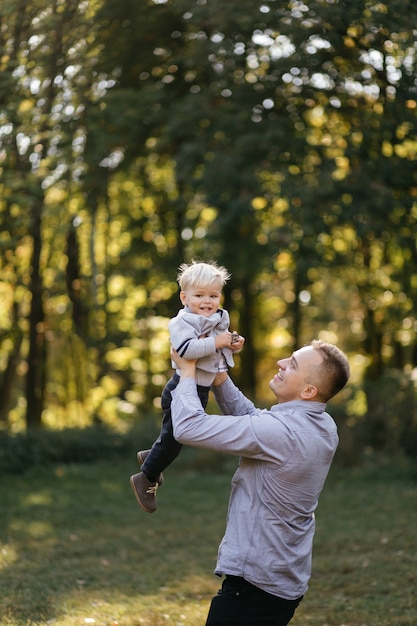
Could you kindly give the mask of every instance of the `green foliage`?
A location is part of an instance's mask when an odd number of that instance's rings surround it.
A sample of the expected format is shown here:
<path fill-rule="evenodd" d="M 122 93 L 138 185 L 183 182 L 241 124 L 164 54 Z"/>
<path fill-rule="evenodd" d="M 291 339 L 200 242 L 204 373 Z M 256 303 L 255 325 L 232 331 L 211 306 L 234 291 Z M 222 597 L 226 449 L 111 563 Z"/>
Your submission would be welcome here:
<path fill-rule="evenodd" d="M 416 131 L 416 32 L 409 26 L 417 20 L 417 5 L 406 0 L 386 2 L 336 0 L 281 4 L 267 1 L 143 2 L 122 1 L 29 3 L 8 0 L 0 17 L 0 294 L 3 304 L 0 314 L 0 422 L 13 432 L 27 426 L 71 424 L 76 414 L 89 424 L 96 415 L 111 424 L 127 409 L 132 417 L 157 405 L 162 386 L 170 372 L 165 326 L 179 306 L 175 277 L 178 264 L 193 257 L 214 258 L 227 266 L 233 276 L 224 296 L 234 325 L 247 339 L 234 374 L 248 392 L 263 396 L 270 365 L 283 353 L 319 335 L 342 346 L 353 358 L 363 355 L 369 379 L 382 378 L 387 367 L 407 372 L 417 365 Z M 392 411 L 387 431 L 396 426 Z M 397 441 L 415 440 L 405 435 Z"/>
<path fill-rule="evenodd" d="M 417 452 L 417 396 L 415 384 L 408 376 L 397 371 L 391 371 L 375 380 L 366 379 L 364 387 L 367 398 L 368 409 L 366 420 L 363 425 L 364 433 L 364 443 L 376 450 L 395 453 L 399 450 L 404 450 L 414 458 Z"/>
<path fill-rule="evenodd" d="M 89 427 L 58 430 L 31 430 L 25 433 L 14 435 L 0 434 L 0 472 L 10 474 L 26 473 L 38 467 L 51 467 L 63 464 L 82 463 L 92 463 L 104 459 L 112 460 L 129 455 L 133 457 L 139 447 L 150 447 L 155 439 L 157 431 L 154 424 L 145 420 L 139 428 L 132 429 L 126 434 L 99 424 Z"/>
<path fill-rule="evenodd" d="M 381 374 L 384 364 L 378 339 L 380 323 L 392 338 L 399 318 L 415 320 L 413 299 L 403 295 L 413 292 L 408 271 L 398 258 L 399 226 L 404 254 L 415 260 L 415 174 L 414 170 L 416 102 L 412 92 L 415 34 L 407 28 L 409 3 L 339 3 L 314 2 L 300 10 L 293 4 L 283 7 L 268 4 L 221 8 L 218 2 L 203 3 L 192 7 L 170 2 L 151 6 L 149 13 L 172 27 L 147 31 L 146 68 L 137 75 L 137 56 L 133 54 L 134 38 L 124 37 L 123 50 L 132 45 L 131 62 L 124 63 L 113 92 L 137 92 L 138 107 L 146 108 L 141 118 L 149 139 L 149 153 L 169 153 L 175 160 L 175 176 L 180 193 L 198 190 L 217 211 L 217 218 L 207 232 L 218 254 L 235 275 L 234 284 L 246 306 L 252 309 L 250 297 L 264 267 L 271 273 L 275 257 L 277 270 L 285 274 L 288 268 L 283 250 L 289 254 L 293 280 L 287 312 L 296 346 L 301 341 L 299 292 L 312 289 L 323 267 L 349 266 L 354 274 L 349 281 L 359 289 L 362 345 L 371 358 L 371 367 Z M 103 33 L 104 41 L 118 40 L 123 32 L 146 29 L 141 16 L 131 11 L 130 4 L 103 3 L 102 13 L 109 21 L 109 28 Z M 114 62 L 115 50 L 108 44 L 99 62 L 108 72 Z M 378 301 L 378 322 L 374 322 L 374 301 Z M 405 281 L 411 289 L 401 292 Z M 250 333 L 252 321 L 243 330 Z M 388 339 L 386 352 L 393 350 Z"/>

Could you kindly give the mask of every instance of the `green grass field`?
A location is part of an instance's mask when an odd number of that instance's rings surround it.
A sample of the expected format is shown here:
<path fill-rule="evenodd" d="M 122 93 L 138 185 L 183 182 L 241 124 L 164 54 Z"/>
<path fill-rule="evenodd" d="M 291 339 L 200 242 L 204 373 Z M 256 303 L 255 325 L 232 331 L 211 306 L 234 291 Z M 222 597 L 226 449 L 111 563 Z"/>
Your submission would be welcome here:
<path fill-rule="evenodd" d="M 211 597 L 218 590 L 219 582 L 213 574 L 217 548 L 223 533 L 230 481 L 237 460 L 220 461 L 219 457 L 186 450 L 166 473 L 164 486 L 158 492 L 159 510 L 152 516 L 138 508 L 127 479 L 137 468 L 134 458 L 115 462 L 37 469 L 20 476 L 2 475 L 0 486 L 0 626 L 31 626 L 41 624 L 72 626 L 90 624 L 109 626 L 203 626 Z M 401 464 L 357 470 L 333 469 L 323 494 L 317 514 L 317 528 L 311 585 L 292 622 L 293 626 L 417 626 L 417 469 Z"/>

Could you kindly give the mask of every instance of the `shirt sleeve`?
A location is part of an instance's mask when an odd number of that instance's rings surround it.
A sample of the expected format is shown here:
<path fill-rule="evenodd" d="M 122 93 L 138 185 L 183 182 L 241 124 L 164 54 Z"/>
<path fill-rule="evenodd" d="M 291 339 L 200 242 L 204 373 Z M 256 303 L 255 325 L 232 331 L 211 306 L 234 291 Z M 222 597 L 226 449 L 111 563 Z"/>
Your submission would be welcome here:
<path fill-rule="evenodd" d="M 291 450 L 292 444 L 284 425 L 267 411 L 258 409 L 241 394 L 239 401 L 241 405 L 251 409 L 250 413 L 218 415 L 205 413 L 197 394 L 195 379 L 183 379 L 172 393 L 172 402 L 171 407 L 174 436 L 180 443 L 190 445 L 194 447 L 226 452 L 234 455 L 284 462 Z M 232 382 L 228 385 L 226 380 L 226 389 L 222 390 L 221 394 L 236 393 L 233 388 L 237 389 Z M 228 401 L 233 402 L 230 395 Z M 276 446 L 279 439 L 281 444 Z"/>
<path fill-rule="evenodd" d="M 216 401 L 223 414 L 237 415 L 246 414 L 253 414 L 259 411 L 255 406 L 238 388 L 229 377 L 228 377 L 222 385 L 213 387 L 212 388 Z"/>

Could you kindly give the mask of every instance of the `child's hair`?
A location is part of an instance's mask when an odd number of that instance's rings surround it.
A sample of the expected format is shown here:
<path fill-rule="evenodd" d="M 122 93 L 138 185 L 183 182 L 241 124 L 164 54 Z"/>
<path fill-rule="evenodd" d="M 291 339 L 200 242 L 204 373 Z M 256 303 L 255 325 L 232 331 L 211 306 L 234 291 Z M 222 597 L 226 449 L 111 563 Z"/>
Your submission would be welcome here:
<path fill-rule="evenodd" d="M 187 264 L 185 263 L 180 265 L 177 280 L 182 291 L 186 290 L 188 288 L 198 286 L 207 286 L 216 281 L 220 281 L 222 286 L 232 277 L 225 267 L 217 265 L 214 261 L 207 263 L 193 260 L 191 264 Z"/>

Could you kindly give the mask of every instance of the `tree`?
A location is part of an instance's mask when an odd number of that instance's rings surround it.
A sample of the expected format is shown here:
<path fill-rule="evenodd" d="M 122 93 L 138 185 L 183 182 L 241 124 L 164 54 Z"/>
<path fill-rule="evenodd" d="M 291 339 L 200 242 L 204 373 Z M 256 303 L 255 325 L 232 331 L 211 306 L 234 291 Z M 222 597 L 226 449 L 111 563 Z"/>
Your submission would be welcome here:
<path fill-rule="evenodd" d="M 234 277 L 227 288 L 225 306 L 232 312 L 232 325 L 247 337 L 238 377 L 247 391 L 260 391 L 268 364 L 283 347 L 299 345 L 320 333 L 364 354 L 369 377 L 380 378 L 388 366 L 413 367 L 416 357 L 415 263 L 416 177 L 414 165 L 416 140 L 415 35 L 408 23 L 417 10 L 411 2 L 325 1 L 277 3 L 269 0 L 222 4 L 219 0 L 193 3 L 183 0 L 134 4 L 124 0 L 118 3 L 52 5 L 47 8 L 12 3 L 16 17 L 3 26 L 4 47 L 18 32 L 17 65 L 6 65 L 6 82 L 15 86 L 2 92 L 3 190 L 2 218 L 7 236 L 2 235 L 2 284 L 10 266 L 23 308 L 27 288 L 42 294 L 43 310 L 33 308 L 32 332 L 45 330 L 48 338 L 47 375 L 65 386 L 59 367 L 51 368 L 62 356 L 57 346 L 77 344 L 77 362 L 87 363 L 86 390 L 76 392 L 91 416 L 110 401 L 116 406 L 118 397 L 149 407 L 157 396 L 167 370 L 166 321 L 179 307 L 175 275 L 179 264 L 194 257 L 213 258 L 226 265 Z M 30 229 L 25 206 L 36 206 L 40 230 Z M 11 306 L 6 332 L 12 337 L 14 310 Z M 28 268 L 40 264 L 28 282 Z M 17 352 L 9 347 L 10 367 Z M 27 332 L 26 321 L 19 320 L 21 332 Z"/>
<path fill-rule="evenodd" d="M 393 206 L 412 196 L 413 172 L 408 166 L 405 181 L 387 180 L 381 167 L 390 139 L 387 133 L 412 133 L 415 108 L 410 97 L 415 64 L 414 34 L 406 27 L 404 5 L 413 10 L 409 3 L 335 2 L 289 3 L 285 8 L 270 2 L 240 4 L 239 11 L 215 1 L 190 6 L 183 2 L 147 3 L 138 14 L 129 3 L 104 4 L 101 14 L 108 24 L 101 34 L 104 48 L 99 67 L 115 78 L 115 84 L 105 97 L 108 108 L 120 103 L 120 93 L 127 95 L 129 122 L 133 101 L 138 114 L 130 129 L 142 155 L 151 144 L 153 153 L 168 154 L 175 163 L 177 193 L 182 197 L 182 213 L 187 216 L 187 204 L 196 192 L 218 211 L 216 220 L 206 233 L 212 249 L 236 276 L 234 287 L 241 292 L 250 312 L 251 293 L 256 293 L 257 278 L 266 266 L 271 271 L 277 249 L 288 248 L 293 259 L 294 293 L 289 310 L 294 343 L 301 341 L 300 292 L 310 287 L 314 270 L 323 263 L 346 263 L 347 250 L 330 252 L 322 243 L 328 236 L 330 243 L 343 227 L 352 228 L 363 245 L 364 275 L 372 276 L 366 258 L 369 236 L 380 239 L 398 210 Z M 372 335 L 372 315 L 368 309 L 368 341 L 365 350 L 380 360 L 380 349 Z M 409 120 L 399 127 L 396 112 L 405 105 Z M 251 314 L 242 330 L 250 337 L 254 321 Z M 132 53 L 139 39 L 142 43 L 140 55 Z M 406 149 L 411 157 L 413 142 L 409 138 Z M 150 23 L 164 24 L 163 28 L 152 27 L 144 33 Z M 125 150 L 130 159 L 135 153 L 131 145 Z M 266 211 L 273 215 L 268 231 Z M 286 208 L 274 201 L 284 196 Z M 263 211 L 253 207 L 263 199 Z M 391 172 L 392 157 L 385 159 Z M 120 43 L 120 47 L 107 45 L 109 41 Z M 403 206 L 409 215 L 410 201 Z M 248 363 L 255 363 L 250 350 Z M 397 200 L 387 203 L 391 195 Z"/>
<path fill-rule="evenodd" d="M 77 111 L 73 101 L 72 75 L 77 72 L 77 57 L 83 44 L 87 26 L 76 0 L 63 4 L 57 1 L 45 7 L 42 3 L 15 0 L 9 3 L 2 15 L 1 42 L 3 64 L 1 101 L 2 157 L 2 221 L 5 235 L 3 239 L 3 271 L 8 265 L 12 273 L 12 281 L 28 290 L 27 336 L 28 340 L 26 385 L 26 423 L 29 428 L 37 428 L 41 425 L 46 381 L 47 337 L 45 273 L 48 256 L 54 257 L 53 248 L 65 230 L 66 217 L 61 205 L 64 191 L 70 178 L 73 129 L 66 121 L 76 119 Z M 30 250 L 28 265 L 20 263 L 18 250 Z M 61 216 L 64 220 L 64 229 L 51 231 Z M 16 363 L 17 342 L 10 354 L 11 362 Z M 26 323 L 16 319 L 20 327 L 26 328 Z"/>

